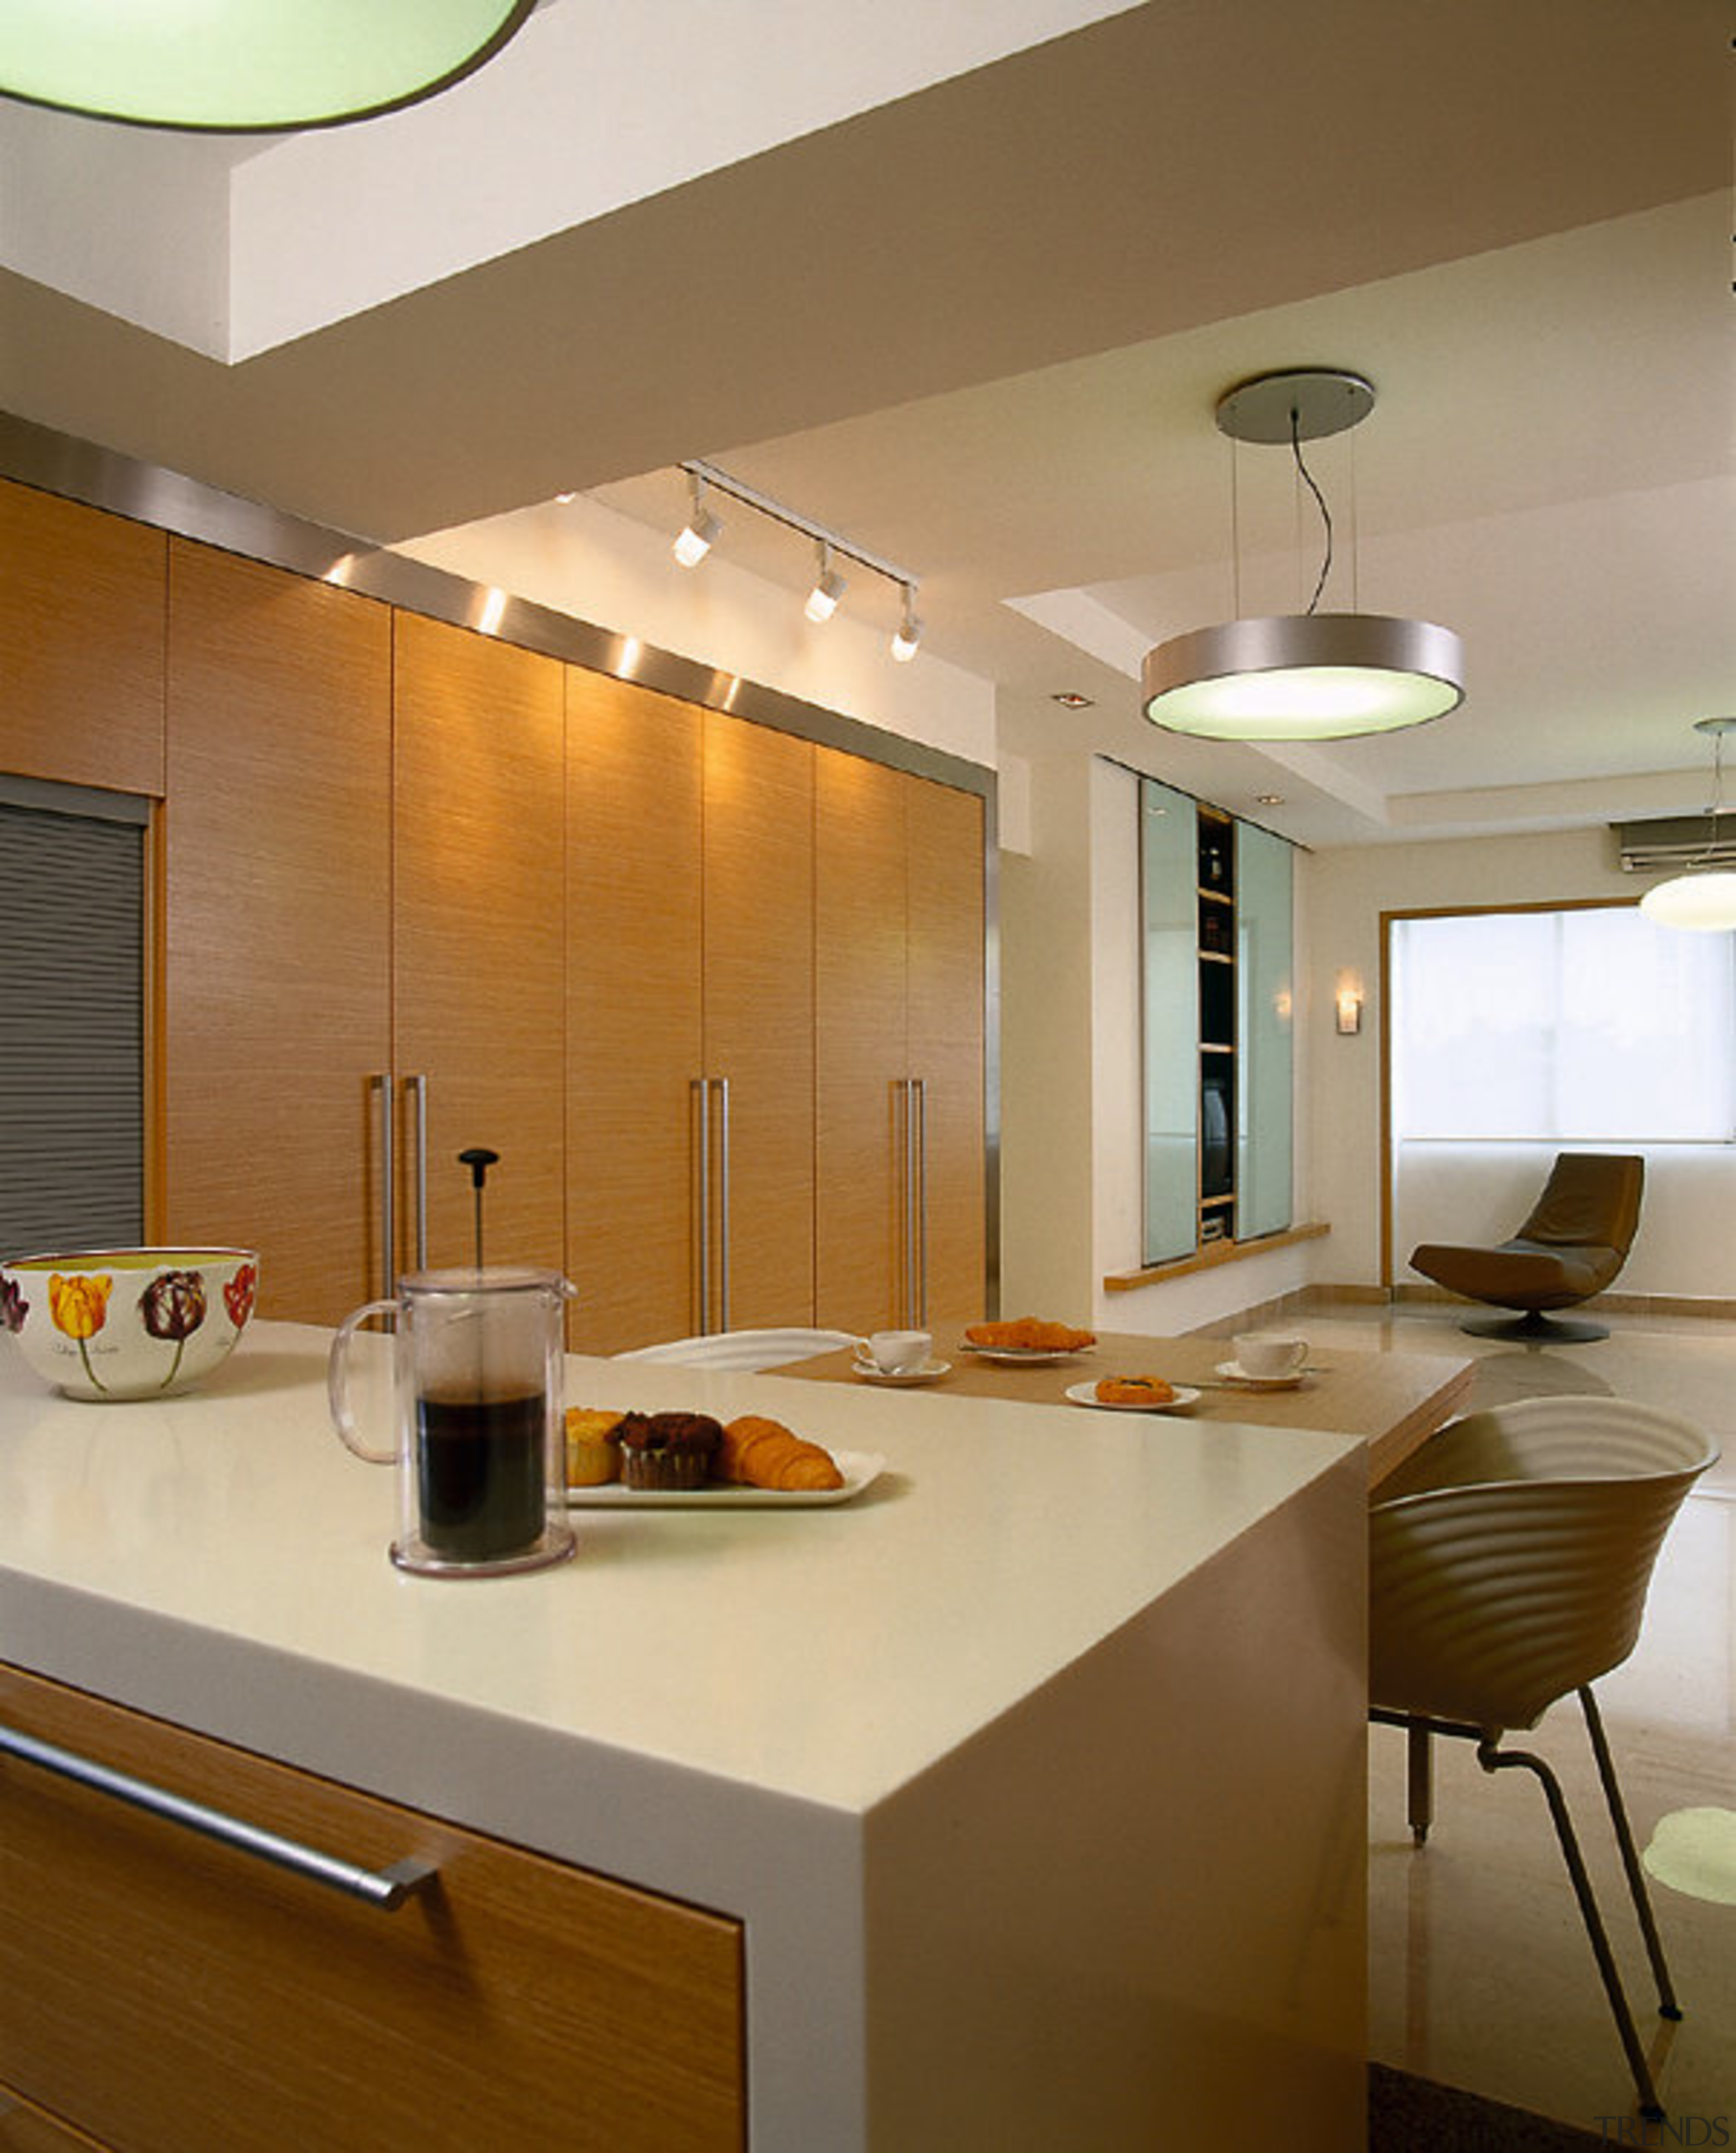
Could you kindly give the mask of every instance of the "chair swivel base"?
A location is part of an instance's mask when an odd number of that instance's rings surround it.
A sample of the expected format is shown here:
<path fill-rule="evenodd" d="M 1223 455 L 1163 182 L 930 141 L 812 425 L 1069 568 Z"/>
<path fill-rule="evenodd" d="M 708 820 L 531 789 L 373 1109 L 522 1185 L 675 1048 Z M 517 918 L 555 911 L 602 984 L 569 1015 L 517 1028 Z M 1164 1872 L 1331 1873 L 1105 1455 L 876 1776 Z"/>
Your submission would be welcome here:
<path fill-rule="evenodd" d="M 1545 1344 L 1586 1343 L 1609 1336 L 1607 1327 L 1586 1319 L 1557 1316 L 1531 1310 L 1520 1316 L 1504 1317 L 1475 1316 L 1464 1318 L 1459 1327 L 1467 1334 L 1489 1338 Z"/>

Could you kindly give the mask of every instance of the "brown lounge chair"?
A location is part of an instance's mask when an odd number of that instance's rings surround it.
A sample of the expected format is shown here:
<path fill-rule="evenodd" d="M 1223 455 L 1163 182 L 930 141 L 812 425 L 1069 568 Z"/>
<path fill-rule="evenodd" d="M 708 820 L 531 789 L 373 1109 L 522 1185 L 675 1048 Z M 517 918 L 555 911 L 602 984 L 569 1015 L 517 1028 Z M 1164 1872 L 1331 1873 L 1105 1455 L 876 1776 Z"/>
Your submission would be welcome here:
<path fill-rule="evenodd" d="M 1561 1320 L 1547 1313 L 1578 1304 L 1606 1288 L 1622 1268 L 1637 1228 L 1645 1166 L 1641 1156 L 1560 1153 L 1536 1206 L 1513 1238 L 1495 1248 L 1423 1244 L 1410 1256 L 1411 1267 L 1458 1295 L 1525 1313 L 1509 1318 L 1468 1318 L 1460 1327 L 1474 1335 L 1543 1342 L 1581 1342 L 1607 1336 L 1606 1327 L 1584 1319 Z"/>

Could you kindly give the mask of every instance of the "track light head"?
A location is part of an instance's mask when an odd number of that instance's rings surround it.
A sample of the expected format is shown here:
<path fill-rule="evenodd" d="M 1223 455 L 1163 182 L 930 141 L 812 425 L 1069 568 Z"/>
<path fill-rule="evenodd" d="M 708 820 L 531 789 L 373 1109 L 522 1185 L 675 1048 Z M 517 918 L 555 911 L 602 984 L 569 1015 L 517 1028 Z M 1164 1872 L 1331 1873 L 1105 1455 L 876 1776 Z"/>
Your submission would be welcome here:
<path fill-rule="evenodd" d="M 814 624 L 824 623 L 832 618 L 847 587 L 847 580 L 830 568 L 831 547 L 822 542 L 819 548 L 819 573 L 807 599 L 804 608 L 806 618 Z"/>
<path fill-rule="evenodd" d="M 673 551 L 676 562 L 684 568 L 695 568 L 704 560 L 724 527 L 720 518 L 696 505 L 694 514 L 674 542 Z"/>
<path fill-rule="evenodd" d="M 917 655 L 923 631 L 923 624 L 914 613 L 914 585 L 904 586 L 903 614 L 899 627 L 894 633 L 891 644 L 891 655 L 896 662 L 908 663 Z"/>

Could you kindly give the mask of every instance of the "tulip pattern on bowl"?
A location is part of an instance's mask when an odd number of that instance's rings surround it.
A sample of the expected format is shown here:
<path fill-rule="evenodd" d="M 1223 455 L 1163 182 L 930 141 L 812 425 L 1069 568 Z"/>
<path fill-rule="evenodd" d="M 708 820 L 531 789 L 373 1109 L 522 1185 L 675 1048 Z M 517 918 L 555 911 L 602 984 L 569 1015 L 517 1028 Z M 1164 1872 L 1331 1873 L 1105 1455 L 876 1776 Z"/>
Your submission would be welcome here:
<path fill-rule="evenodd" d="M 0 1317 L 36 1372 L 70 1396 L 96 1401 L 176 1396 L 193 1387 L 225 1358 L 252 1315 L 259 1274 L 257 1253 L 241 1250 L 115 1250 L 18 1258 L 0 1266 Z"/>

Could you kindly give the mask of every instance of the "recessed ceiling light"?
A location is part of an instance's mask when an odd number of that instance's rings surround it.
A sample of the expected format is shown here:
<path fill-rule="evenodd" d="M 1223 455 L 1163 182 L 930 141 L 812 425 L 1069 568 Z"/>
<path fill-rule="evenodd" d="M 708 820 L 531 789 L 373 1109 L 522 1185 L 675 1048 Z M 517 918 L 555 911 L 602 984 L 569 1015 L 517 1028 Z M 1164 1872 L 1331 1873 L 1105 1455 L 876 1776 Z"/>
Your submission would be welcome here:
<path fill-rule="evenodd" d="M 1255 796 L 1255 804 L 1265 807 L 1273 807 L 1285 804 L 1285 797 L 1276 793 L 1268 792 Z"/>
<path fill-rule="evenodd" d="M 1094 699 L 1077 691 L 1054 692 L 1051 699 L 1067 708 L 1075 710 L 1094 706 Z"/>

